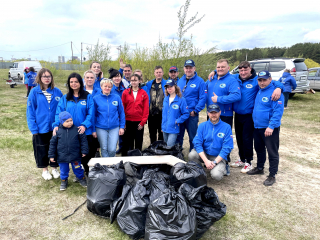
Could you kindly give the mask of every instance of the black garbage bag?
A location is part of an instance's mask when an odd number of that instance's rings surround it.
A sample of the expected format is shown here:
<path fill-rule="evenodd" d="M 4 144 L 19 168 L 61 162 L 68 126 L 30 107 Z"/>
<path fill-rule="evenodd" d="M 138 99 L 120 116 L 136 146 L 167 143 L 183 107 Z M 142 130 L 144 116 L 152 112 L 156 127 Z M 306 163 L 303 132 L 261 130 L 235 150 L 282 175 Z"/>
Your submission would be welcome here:
<path fill-rule="evenodd" d="M 227 210 L 226 205 L 219 201 L 219 199 L 214 189 L 210 188 L 206 186 L 203 186 L 196 188 L 184 183 L 179 187 L 179 193 L 183 195 L 187 200 L 191 206 L 195 209 L 196 213 L 197 223 L 197 239 L 200 239 L 203 235 L 213 224 L 215 222 L 221 219 L 225 215 Z"/>
<path fill-rule="evenodd" d="M 190 207 L 186 201 L 184 196 L 178 193 L 173 190 L 167 190 L 167 193 L 165 193 L 155 200 L 149 204 L 146 222 L 145 235 L 145 239 L 155 239 L 159 240 L 164 239 L 189 240 L 196 239 L 196 230 L 197 226 L 196 215 L 194 208 Z"/>
<path fill-rule="evenodd" d="M 205 185 L 207 185 L 207 179 L 206 174 L 204 170 L 201 166 L 196 163 L 192 161 L 190 161 L 186 163 L 181 163 L 181 162 L 174 165 L 171 170 L 170 179 L 171 185 L 178 189 L 182 183 L 186 183 L 196 188 Z"/>
<path fill-rule="evenodd" d="M 161 141 L 156 141 L 152 143 L 149 147 L 142 151 L 142 155 L 145 156 L 164 155 L 171 155 L 176 157 L 182 160 L 184 160 L 184 157 L 182 152 L 183 148 L 178 144 L 175 145 L 171 147 L 168 147 L 166 143 L 164 141 L 160 140 Z"/>
<path fill-rule="evenodd" d="M 130 162 L 125 162 L 124 165 L 125 172 L 127 177 L 127 184 L 129 184 L 133 186 L 135 185 L 137 181 L 141 180 L 143 176 L 143 174 L 148 168 L 149 167 L 145 165 L 141 165 Z"/>
<path fill-rule="evenodd" d="M 113 223 L 117 216 L 124 203 L 124 202 L 128 195 L 132 187 L 131 185 L 125 184 L 122 191 L 121 197 L 111 203 L 110 208 L 111 209 L 110 218 L 111 224 Z"/>
<path fill-rule="evenodd" d="M 89 171 L 87 191 L 87 207 L 89 211 L 93 213 L 102 217 L 106 218 L 110 217 L 110 204 L 121 196 L 122 189 L 126 182 L 126 177 L 122 161 L 115 165 L 109 167 L 103 166 L 98 163 Z"/>
<path fill-rule="evenodd" d="M 135 149 L 133 150 L 129 150 L 127 155 L 130 156 L 142 156 L 142 154 L 140 150 L 139 149 Z"/>
<path fill-rule="evenodd" d="M 155 169 L 149 169 L 144 172 L 143 179 L 148 180 L 150 180 L 149 184 L 150 194 L 150 202 L 154 201 L 156 199 L 163 194 L 163 192 L 169 188 L 170 180 L 170 176 L 167 174 L 163 172 L 159 171 L 159 169 L 157 168 Z"/>

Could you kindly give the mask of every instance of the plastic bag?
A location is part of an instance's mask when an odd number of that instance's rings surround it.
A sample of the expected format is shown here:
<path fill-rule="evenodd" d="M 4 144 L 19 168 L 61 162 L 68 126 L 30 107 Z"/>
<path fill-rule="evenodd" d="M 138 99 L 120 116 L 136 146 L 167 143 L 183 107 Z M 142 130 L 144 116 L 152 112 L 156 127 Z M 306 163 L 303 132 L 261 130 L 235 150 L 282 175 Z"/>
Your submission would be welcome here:
<path fill-rule="evenodd" d="M 130 162 L 125 162 L 124 165 L 125 172 L 127 177 L 127 184 L 129 184 L 133 186 L 137 183 L 136 182 L 142 179 L 144 171 L 148 169 L 148 167 L 144 165 L 140 165 Z"/>
<path fill-rule="evenodd" d="M 163 194 L 163 192 L 169 188 L 170 179 L 169 175 L 163 172 L 159 171 L 159 169 L 157 168 L 155 169 L 149 169 L 144 172 L 143 179 L 147 180 L 148 181 L 150 180 L 148 187 L 150 190 L 150 202 L 154 201 L 156 199 Z"/>
<path fill-rule="evenodd" d="M 124 203 L 124 202 L 128 195 L 132 187 L 131 185 L 126 185 L 128 184 L 124 185 L 122 192 L 121 197 L 114 201 L 112 203 L 110 206 L 111 211 L 110 216 L 110 223 L 112 224 L 116 218 L 118 214 Z"/>
<path fill-rule="evenodd" d="M 126 182 L 126 177 L 122 161 L 116 165 L 110 167 L 102 166 L 98 163 L 89 171 L 87 193 L 87 207 L 89 211 L 93 213 L 102 217 L 108 218 L 110 215 L 110 204 L 121 196 L 122 189 Z"/>
<path fill-rule="evenodd" d="M 175 164 L 171 171 L 170 177 L 171 185 L 172 185 L 177 189 L 179 188 L 182 183 L 186 183 L 196 188 L 205 185 L 207 185 L 207 179 L 206 174 L 204 170 L 201 166 L 196 163 L 192 161 L 190 161 L 185 164 L 186 163 L 179 163 Z"/>
<path fill-rule="evenodd" d="M 139 149 L 135 149 L 133 150 L 129 150 L 128 152 L 128 156 L 142 156 L 142 154 L 140 150 Z"/>
<path fill-rule="evenodd" d="M 187 184 L 182 184 L 179 189 L 179 193 L 183 195 L 188 201 L 190 205 L 194 208 L 196 212 L 197 224 L 197 239 L 200 239 L 207 230 L 211 227 L 213 223 L 221 219 L 225 215 L 227 210 L 226 205 L 220 202 L 215 190 L 206 186 L 202 186 L 197 188 L 193 188 L 193 187 Z"/>
<path fill-rule="evenodd" d="M 178 144 L 173 145 L 175 146 L 170 147 L 169 148 L 165 142 L 161 140 L 162 141 L 157 141 L 151 144 L 149 147 L 142 151 L 142 155 L 145 156 L 164 155 L 171 155 L 176 157 L 182 160 L 184 160 L 184 157 L 182 152 L 183 148 Z"/>
<path fill-rule="evenodd" d="M 196 229 L 197 225 L 196 218 L 196 213 L 194 209 L 188 205 L 183 195 L 180 194 L 172 190 L 167 190 L 167 192 L 149 204 L 148 209 L 145 232 L 145 239 L 158 239 L 156 240 L 164 239 L 189 240 L 196 239 Z"/>

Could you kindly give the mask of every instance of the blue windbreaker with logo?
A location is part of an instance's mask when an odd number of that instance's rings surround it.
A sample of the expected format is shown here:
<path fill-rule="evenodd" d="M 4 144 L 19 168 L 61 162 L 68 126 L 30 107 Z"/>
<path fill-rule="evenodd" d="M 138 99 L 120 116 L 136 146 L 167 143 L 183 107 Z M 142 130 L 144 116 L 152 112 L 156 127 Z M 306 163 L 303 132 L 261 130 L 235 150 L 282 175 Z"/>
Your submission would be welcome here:
<path fill-rule="evenodd" d="M 52 89 L 49 87 L 46 91 L 51 94 L 51 100 L 49 104 L 45 96 L 40 88 L 40 84 L 31 90 L 28 98 L 26 114 L 28 126 L 32 134 L 47 133 L 53 130 L 52 124 L 54 123 L 56 110 L 61 97 L 63 96 L 62 92 L 57 88 Z"/>
<path fill-rule="evenodd" d="M 193 140 L 194 148 L 198 153 L 204 152 L 209 155 L 214 156 L 219 156 L 223 158 L 223 159 L 227 161 L 227 157 L 230 153 L 233 148 L 233 140 L 232 131 L 230 125 L 220 120 L 218 123 L 214 124 L 209 120 L 200 124 L 198 128 L 196 136 Z"/>
<path fill-rule="evenodd" d="M 281 119 L 283 114 L 284 108 L 284 98 L 283 93 L 278 101 L 272 101 L 271 96 L 276 86 L 271 82 L 267 87 L 259 90 L 256 96 L 252 117 L 254 122 L 254 127 L 260 129 L 264 128 L 268 128 L 268 127 L 272 129 L 280 127 L 281 123 Z"/>
<path fill-rule="evenodd" d="M 93 131 L 93 124 L 94 108 L 93 99 L 92 95 L 85 91 L 82 92 L 84 93 L 80 95 L 77 101 L 77 103 L 73 98 L 68 100 L 67 99 L 67 94 L 62 97 L 59 103 L 56 111 L 55 120 L 55 121 L 52 128 L 57 127 L 60 125 L 59 114 L 64 111 L 66 111 L 70 113 L 72 117 L 74 125 L 78 127 L 83 125 L 86 129 L 85 134 L 87 135 L 91 135 Z"/>
<path fill-rule="evenodd" d="M 152 79 L 154 80 L 149 80 L 151 81 L 147 82 L 145 88 L 141 88 L 143 89 L 147 92 L 149 99 L 149 106 L 151 102 L 151 99 L 150 92 L 152 85 L 153 81 L 155 81 L 155 79 Z M 165 85 L 167 81 L 168 80 L 162 79 L 161 82 L 161 86 L 163 91 L 164 97 L 165 95 Z"/>
<path fill-rule="evenodd" d="M 182 97 L 182 98 L 176 95 L 176 96 L 170 105 L 169 104 L 169 96 L 166 96 L 163 102 L 162 119 L 162 123 L 161 128 L 163 132 L 167 133 L 171 133 L 178 134 L 180 130 L 179 124 L 180 124 L 187 120 L 189 116 L 189 112 L 187 108 L 186 100 Z"/>
<path fill-rule="evenodd" d="M 27 75 L 28 79 L 28 86 L 35 86 L 37 85 L 35 81 L 36 79 L 37 73 L 33 72 L 29 72 Z"/>
<path fill-rule="evenodd" d="M 186 76 L 185 74 L 179 79 L 178 84 L 183 96 L 186 100 L 189 112 L 195 111 L 197 113 L 204 109 L 206 101 L 206 85 L 203 79 L 197 75 L 196 71 L 195 74 L 188 82 L 187 87 L 186 84 Z"/>
<path fill-rule="evenodd" d="M 217 104 L 218 104 L 221 110 L 221 116 L 233 116 L 233 103 L 239 101 L 241 98 L 241 93 L 239 84 L 232 75 L 228 72 L 228 73 L 219 79 L 218 80 L 218 76 L 216 73 L 213 79 L 206 82 L 207 94 L 207 107 L 212 104 L 213 104 L 213 102 L 211 98 L 213 95 L 214 97 L 213 92 L 218 96 L 217 100 Z"/>
<path fill-rule="evenodd" d="M 287 92 L 291 93 L 293 89 L 294 90 L 295 90 L 297 86 L 295 78 L 289 73 L 288 72 L 284 72 L 282 76 L 278 81 L 282 83 L 284 87 L 284 91 L 282 92 Z"/>
<path fill-rule="evenodd" d="M 123 128 L 124 130 L 125 124 L 125 114 L 123 105 L 121 99 L 118 95 L 114 94 L 107 95 L 103 94 L 99 94 L 101 95 L 98 95 L 93 98 L 95 110 L 95 114 L 94 127 L 93 131 L 95 132 L 96 127 L 107 130 L 113 129 L 117 127 Z"/>
<path fill-rule="evenodd" d="M 103 78 L 96 77 L 96 78 L 95 82 L 93 86 L 93 90 L 92 95 L 94 96 L 98 95 L 102 93 L 101 87 L 100 85 L 101 81 Z"/>

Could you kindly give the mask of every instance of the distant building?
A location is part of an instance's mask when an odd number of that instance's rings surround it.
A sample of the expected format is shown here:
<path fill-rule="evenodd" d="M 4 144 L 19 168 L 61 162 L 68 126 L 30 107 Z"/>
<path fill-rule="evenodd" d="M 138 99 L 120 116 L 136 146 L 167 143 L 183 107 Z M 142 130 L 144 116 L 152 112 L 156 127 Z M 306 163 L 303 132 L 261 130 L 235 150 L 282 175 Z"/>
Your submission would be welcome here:
<path fill-rule="evenodd" d="M 76 56 L 74 56 L 73 55 L 72 60 L 78 60 L 80 59 Z"/>
<path fill-rule="evenodd" d="M 58 62 L 61 63 L 65 63 L 65 57 L 63 56 L 58 56 Z"/>
<path fill-rule="evenodd" d="M 28 61 L 31 61 L 31 58 L 27 58 Z"/>

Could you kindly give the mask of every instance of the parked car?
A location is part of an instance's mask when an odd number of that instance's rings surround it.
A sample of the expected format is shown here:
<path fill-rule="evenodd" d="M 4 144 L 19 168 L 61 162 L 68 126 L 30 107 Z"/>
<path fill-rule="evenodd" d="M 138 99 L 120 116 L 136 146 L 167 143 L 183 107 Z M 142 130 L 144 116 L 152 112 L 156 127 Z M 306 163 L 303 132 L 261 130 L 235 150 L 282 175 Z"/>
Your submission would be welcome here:
<path fill-rule="evenodd" d="M 24 69 L 27 67 L 34 67 L 35 71 L 38 72 L 42 67 L 39 61 L 22 61 L 20 62 L 15 62 L 11 68 L 10 69 L 8 74 L 9 80 L 10 78 L 12 79 L 23 80 L 24 76 Z"/>
<path fill-rule="evenodd" d="M 310 68 L 308 72 L 308 79 L 310 83 L 310 88 L 316 90 L 320 90 L 320 67 L 315 67 L 317 68 Z"/>
<path fill-rule="evenodd" d="M 249 61 L 251 66 L 257 73 L 263 70 L 269 71 L 271 75 L 273 80 L 279 80 L 282 76 L 285 69 L 291 69 L 291 75 L 296 79 L 297 87 L 290 95 L 291 98 L 295 93 L 306 93 L 310 89 L 309 85 L 308 76 L 307 78 L 308 70 L 306 64 L 304 63 L 305 59 L 303 58 L 268 58 L 264 59 L 257 59 Z M 239 72 L 238 66 L 229 73 L 234 74 Z"/>

